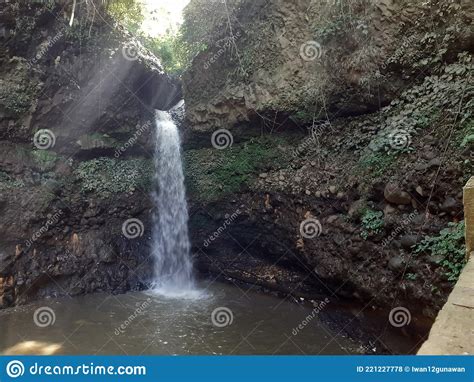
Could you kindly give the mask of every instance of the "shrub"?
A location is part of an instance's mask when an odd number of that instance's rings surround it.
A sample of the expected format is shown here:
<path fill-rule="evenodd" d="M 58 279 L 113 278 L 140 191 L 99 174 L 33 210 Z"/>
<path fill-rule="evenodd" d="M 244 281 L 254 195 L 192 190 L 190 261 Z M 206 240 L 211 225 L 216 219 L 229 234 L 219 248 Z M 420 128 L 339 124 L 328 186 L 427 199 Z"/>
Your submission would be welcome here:
<path fill-rule="evenodd" d="M 170 33 L 164 36 L 154 38 L 142 36 L 140 39 L 144 46 L 149 49 L 152 53 L 158 57 L 163 67 L 168 74 L 177 75 L 181 75 L 184 70 L 188 65 L 183 59 L 183 57 L 180 53 L 180 46 L 181 42 L 178 35 Z"/>
<path fill-rule="evenodd" d="M 119 160 L 108 158 L 101 158 L 88 161 L 81 162 L 75 171 L 75 175 L 81 184 L 81 191 L 86 193 L 89 192 L 94 192 L 104 197 L 107 197 L 115 193 L 127 192 L 131 192 L 137 189 L 149 190 L 151 187 L 151 182 L 153 174 L 153 166 L 152 161 L 144 159 Z"/>
<path fill-rule="evenodd" d="M 46 150 L 34 150 L 32 153 L 33 157 L 38 168 L 39 168 L 43 171 L 52 170 L 57 160 L 57 154 L 54 152 Z"/>
<path fill-rule="evenodd" d="M 236 192 L 251 185 L 254 178 L 260 172 L 272 168 L 284 166 L 287 160 L 278 147 L 284 140 L 266 136 L 258 138 L 254 138 L 245 143 L 221 151 L 214 149 L 190 150 L 185 155 L 185 167 L 189 189 L 203 199 L 213 199 L 228 193 Z"/>
<path fill-rule="evenodd" d="M 3 191 L 14 188 L 19 188 L 24 187 L 24 185 L 23 181 L 14 179 L 8 174 L 2 171 L 0 171 L 0 191 Z"/>
<path fill-rule="evenodd" d="M 363 213 L 361 220 L 362 225 L 363 229 L 360 236 L 366 240 L 370 236 L 376 235 L 381 232 L 384 225 L 383 215 L 383 211 L 377 211 L 367 208 Z"/>
<path fill-rule="evenodd" d="M 370 150 L 363 154 L 360 159 L 358 164 L 360 168 L 364 170 L 369 169 L 371 173 L 375 176 L 382 176 L 396 159 L 396 154 L 387 153 L 383 152 L 374 152 Z"/>
<path fill-rule="evenodd" d="M 444 229 L 436 236 L 426 236 L 423 241 L 416 246 L 414 252 L 417 253 L 429 253 L 433 256 L 438 256 L 442 258 L 438 263 L 444 268 L 446 277 L 449 281 L 456 282 L 466 262 L 465 254 L 464 232 L 465 226 L 464 221 L 457 223 L 449 223 L 448 228 Z"/>

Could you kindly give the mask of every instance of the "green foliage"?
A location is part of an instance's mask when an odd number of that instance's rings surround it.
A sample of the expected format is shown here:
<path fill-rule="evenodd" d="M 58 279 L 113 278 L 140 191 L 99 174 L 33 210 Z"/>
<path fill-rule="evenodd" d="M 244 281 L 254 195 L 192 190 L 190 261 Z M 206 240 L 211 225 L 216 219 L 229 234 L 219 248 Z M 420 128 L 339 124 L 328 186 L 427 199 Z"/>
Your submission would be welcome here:
<path fill-rule="evenodd" d="M 104 197 L 108 197 L 112 194 L 124 192 L 132 192 L 138 189 L 149 190 L 151 186 L 151 182 L 153 174 L 153 163 L 149 160 L 141 159 L 119 160 L 108 158 L 101 158 L 88 161 L 81 162 L 75 171 L 75 175 L 80 182 L 82 192 L 94 192 Z"/>
<path fill-rule="evenodd" d="M 367 208 L 362 215 L 361 221 L 363 229 L 360 236 L 366 240 L 370 236 L 376 235 L 381 232 L 384 225 L 383 215 L 383 211 L 377 211 Z"/>
<path fill-rule="evenodd" d="M 461 99 L 470 99 L 463 94 L 471 91 L 468 74 L 472 69 L 472 60 L 469 54 L 459 53 L 457 62 L 444 67 L 440 74 L 425 77 L 423 82 L 404 91 L 399 98 L 392 101 L 390 105 L 382 109 L 381 118 L 378 122 L 377 135 L 370 141 L 369 148 L 373 151 L 385 151 L 389 153 L 400 153 L 413 151 L 416 144 L 416 136 L 420 133 L 426 133 L 426 130 L 437 130 L 439 139 L 446 139 L 448 135 L 440 136 L 443 131 L 449 132 L 454 124 L 458 133 L 471 117 L 472 101 L 460 103 Z M 460 145 L 463 138 L 467 135 L 467 131 L 455 144 Z M 446 129 L 440 127 L 444 125 Z"/>
<path fill-rule="evenodd" d="M 473 118 L 469 116 L 469 117 L 465 122 L 463 128 L 461 129 L 460 136 L 462 138 L 462 142 L 460 143 L 460 147 L 463 148 L 473 145 L 474 141 L 474 120 Z"/>
<path fill-rule="evenodd" d="M 474 142 L 474 134 L 470 134 L 466 136 L 465 136 L 461 144 L 461 147 L 465 147 Z"/>
<path fill-rule="evenodd" d="M 107 10 L 113 18 L 117 21 L 121 23 L 131 32 L 137 34 L 144 20 L 144 16 L 142 10 L 142 3 L 138 0 L 111 0 L 107 6 Z"/>
<path fill-rule="evenodd" d="M 167 35 L 155 38 L 147 37 L 142 37 L 141 41 L 145 47 L 149 49 L 152 53 L 158 57 L 165 70 L 168 74 L 181 75 L 187 65 L 187 64 L 183 58 L 179 37 L 175 34 L 169 33 Z"/>
<path fill-rule="evenodd" d="M 363 0 L 358 2 L 333 0 L 331 1 L 324 1 L 312 2 L 309 9 L 314 13 L 319 16 L 312 19 L 312 30 L 317 41 L 324 42 L 335 37 L 349 35 L 354 36 L 354 34 L 359 33 L 365 37 L 368 33 L 367 23 L 362 19 L 356 16 L 357 6 L 363 3 L 365 8 L 368 8 L 368 3 Z"/>
<path fill-rule="evenodd" d="M 183 18 L 184 20 L 179 31 L 175 37 L 174 50 L 174 55 L 181 66 L 182 70 L 189 68 L 195 56 L 213 46 L 222 46 L 227 39 L 231 38 L 229 27 L 229 19 L 234 29 L 233 32 L 235 38 L 237 34 L 238 23 L 235 15 L 245 0 L 236 0 L 224 2 L 217 2 L 206 0 L 192 0 L 184 10 Z"/>
<path fill-rule="evenodd" d="M 36 165 L 43 171 L 47 171 L 53 169 L 57 160 L 57 155 L 55 152 L 47 150 L 33 150 L 32 155 Z"/>
<path fill-rule="evenodd" d="M 378 152 L 374 152 L 370 150 L 359 159 L 359 167 L 363 170 L 369 170 L 375 176 L 379 176 L 383 175 L 394 161 L 396 157 L 396 155 L 392 153 Z"/>
<path fill-rule="evenodd" d="M 265 138 L 259 140 L 253 139 L 246 143 L 239 149 L 235 150 L 231 149 L 229 154 L 223 164 L 216 169 L 215 176 L 217 181 L 225 185 L 224 192 L 232 192 L 238 190 L 243 184 L 247 184 L 251 177 L 259 171 L 264 169 L 266 165 L 277 160 L 280 154 L 274 148 L 275 143 Z"/>
<path fill-rule="evenodd" d="M 15 116 L 19 116 L 28 112 L 31 106 L 33 100 L 34 92 L 34 88 L 26 83 L 17 83 L 15 84 L 6 82 L 5 84 L 3 80 L 0 80 L 0 107 L 3 106 L 11 115 Z"/>
<path fill-rule="evenodd" d="M 457 280 L 466 262 L 466 250 L 464 240 L 464 234 L 465 226 L 464 221 L 457 223 L 449 223 L 448 228 L 444 229 L 436 236 L 428 236 L 416 246 L 414 252 L 417 253 L 429 253 L 433 256 L 441 257 L 439 264 L 444 268 L 447 279 L 454 282 Z"/>
<path fill-rule="evenodd" d="M 273 137 L 265 136 L 258 138 L 254 138 L 240 145 L 235 145 L 224 150 L 209 149 L 191 150 L 185 153 L 185 167 L 189 191 L 200 198 L 206 200 L 216 199 L 224 194 L 237 192 L 250 186 L 258 173 L 268 169 L 286 165 L 287 160 L 278 147 L 283 140 Z"/>
<path fill-rule="evenodd" d="M 180 29 L 178 39 L 182 47 L 180 54 L 181 58 L 187 63 L 190 64 L 195 56 L 200 52 L 204 50 L 209 46 L 213 45 L 215 41 L 219 39 L 220 30 L 226 30 L 227 28 L 223 27 L 227 21 L 225 7 L 223 3 L 210 2 L 207 0 L 194 0 L 185 8 L 183 16 L 184 21 Z M 228 6 L 237 6 L 240 1 L 238 0 L 231 3 L 229 1 Z"/>
<path fill-rule="evenodd" d="M 310 111 L 302 110 L 298 110 L 294 115 L 295 118 L 303 123 L 308 123 L 312 121 L 313 121 L 314 114 L 309 112 Z"/>
<path fill-rule="evenodd" d="M 24 181 L 14 179 L 8 174 L 2 171 L 0 171 L 0 191 L 3 191 L 14 188 L 20 188 L 25 186 L 23 182 Z"/>

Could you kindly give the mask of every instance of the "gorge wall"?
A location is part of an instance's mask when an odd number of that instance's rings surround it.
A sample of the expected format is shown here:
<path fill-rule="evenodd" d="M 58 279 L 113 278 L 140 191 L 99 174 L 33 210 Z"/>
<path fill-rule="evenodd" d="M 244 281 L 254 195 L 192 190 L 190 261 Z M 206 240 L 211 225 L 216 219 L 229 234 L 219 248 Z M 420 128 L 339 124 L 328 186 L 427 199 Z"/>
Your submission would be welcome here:
<path fill-rule="evenodd" d="M 198 10 L 196 23 L 212 16 L 209 38 L 182 78 L 187 114 L 181 125 L 194 257 L 198 270 L 207 275 L 237 283 L 244 282 L 270 290 L 313 299 L 327 296 L 332 303 L 350 302 L 373 308 L 409 307 L 414 319 L 431 318 L 443 304 L 462 266 L 462 186 L 472 172 L 472 5 L 467 1 L 334 1 L 239 0 L 228 2 L 192 0 Z M 9 2 L 0 10 L 0 273 L 1 308 L 44 297 L 108 291 L 116 293 L 147 287 L 152 268 L 149 260 L 153 203 L 149 194 L 153 171 L 152 109 L 168 109 L 180 96 L 180 85 L 164 74 L 158 61 L 104 14 L 96 14 L 82 3 L 70 27 L 71 8 L 67 1 L 44 2 Z M 133 233 L 125 230 L 126 223 L 135 223 Z"/>
<path fill-rule="evenodd" d="M 151 212 L 153 205 L 149 192 L 153 170 L 153 112 L 155 108 L 166 109 L 180 99 L 180 86 L 163 72 L 160 63 L 103 12 L 82 2 L 75 8 L 75 16 L 70 26 L 72 7 L 69 1 L 44 2 L 4 2 L 0 11 L 0 69 L 0 306 L 4 307 L 48 296 L 72 295 L 102 291 L 122 292 L 132 289 L 144 288 L 149 279 L 150 265 L 148 245 L 151 234 Z M 136 233 L 131 219 L 140 219 L 143 225 Z M 132 238 L 124 236 L 126 222 L 130 223 Z"/>
<path fill-rule="evenodd" d="M 187 111 L 185 153 L 191 206 L 191 226 L 199 268 L 216 276 L 310 297 L 328 295 L 335 301 L 358 301 L 369 307 L 408 307 L 413 317 L 432 318 L 443 304 L 464 261 L 462 210 L 462 187 L 472 172 L 472 62 L 472 4 L 467 1 L 347 1 L 303 1 L 293 2 L 273 0 L 214 4 L 213 13 L 196 0 L 194 20 L 212 19 L 208 41 L 183 78 Z"/>

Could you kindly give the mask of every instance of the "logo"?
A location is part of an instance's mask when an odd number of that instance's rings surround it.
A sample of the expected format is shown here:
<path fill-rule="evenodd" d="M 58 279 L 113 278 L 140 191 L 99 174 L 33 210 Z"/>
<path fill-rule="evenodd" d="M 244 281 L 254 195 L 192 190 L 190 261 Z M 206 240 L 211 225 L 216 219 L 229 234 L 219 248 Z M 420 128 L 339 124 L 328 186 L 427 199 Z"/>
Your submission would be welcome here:
<path fill-rule="evenodd" d="M 124 236 L 129 239 L 135 239 L 144 235 L 144 224 L 138 219 L 133 218 L 125 221 L 122 226 L 122 231 Z"/>
<path fill-rule="evenodd" d="M 54 134 L 51 130 L 45 129 L 41 129 L 36 132 L 33 139 L 33 144 L 34 142 L 35 147 L 41 150 L 46 150 L 51 148 L 55 146 L 56 138 Z"/>
<path fill-rule="evenodd" d="M 300 46 L 300 54 L 301 58 L 305 61 L 312 61 L 321 58 L 322 54 L 322 48 L 320 44 L 318 42 L 314 41 L 307 41 Z"/>
<path fill-rule="evenodd" d="M 51 308 L 47 307 L 41 307 L 37 309 L 36 309 L 33 316 L 33 320 L 36 325 L 41 328 L 43 328 L 54 325 L 56 318 L 54 311 Z"/>
<path fill-rule="evenodd" d="M 390 145 L 393 149 L 398 150 L 402 150 L 410 146 L 411 142 L 411 137 L 408 131 L 402 129 L 399 129 L 392 131 L 389 136 L 389 139 Z"/>
<path fill-rule="evenodd" d="M 300 223 L 300 232 L 301 236 L 308 239 L 312 239 L 318 236 L 322 233 L 322 226 L 319 220 L 318 220 L 314 218 L 309 218 Z"/>
<path fill-rule="evenodd" d="M 233 137 L 230 131 L 226 129 L 219 129 L 212 134 L 211 142 L 213 147 L 219 150 L 222 150 L 232 146 L 233 144 Z"/>
<path fill-rule="evenodd" d="M 397 307 L 393 309 L 392 309 L 389 314 L 389 321 L 391 325 L 398 328 L 401 327 L 409 325 L 411 321 L 411 315 L 408 309 L 404 307 Z"/>
<path fill-rule="evenodd" d="M 138 51 L 136 47 L 131 45 L 127 45 L 122 47 L 122 54 L 125 59 L 129 61 L 134 61 L 138 60 L 138 55 L 139 57 Z"/>
<path fill-rule="evenodd" d="M 232 311 L 229 308 L 225 307 L 219 307 L 215 309 L 214 309 L 212 313 L 211 314 L 211 320 L 213 325 L 220 328 L 228 326 L 232 324 L 234 319 Z"/>
<path fill-rule="evenodd" d="M 8 363 L 6 367 L 6 372 L 8 376 L 12 378 L 16 378 L 21 376 L 24 374 L 25 370 L 24 366 L 22 362 L 17 360 L 13 360 Z"/>

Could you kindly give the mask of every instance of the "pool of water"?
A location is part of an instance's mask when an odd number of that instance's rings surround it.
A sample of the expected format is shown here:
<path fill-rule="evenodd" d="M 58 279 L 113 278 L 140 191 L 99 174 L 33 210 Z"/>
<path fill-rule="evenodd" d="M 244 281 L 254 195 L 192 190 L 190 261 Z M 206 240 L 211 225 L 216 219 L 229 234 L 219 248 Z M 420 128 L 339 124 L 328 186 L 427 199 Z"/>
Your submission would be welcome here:
<path fill-rule="evenodd" d="M 98 294 L 79 297 L 47 300 L 24 306 L 0 310 L 0 351 L 9 354 L 122 354 L 126 355 L 155 354 L 165 355 L 184 354 L 350 354 L 357 353 L 358 346 L 350 340 L 327 327 L 319 318 L 318 310 L 296 304 L 289 300 L 242 290 L 238 287 L 216 283 L 201 286 L 202 292 L 198 295 L 169 298 L 152 292 L 140 292 L 121 295 Z"/>

